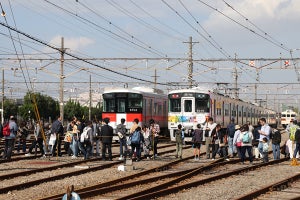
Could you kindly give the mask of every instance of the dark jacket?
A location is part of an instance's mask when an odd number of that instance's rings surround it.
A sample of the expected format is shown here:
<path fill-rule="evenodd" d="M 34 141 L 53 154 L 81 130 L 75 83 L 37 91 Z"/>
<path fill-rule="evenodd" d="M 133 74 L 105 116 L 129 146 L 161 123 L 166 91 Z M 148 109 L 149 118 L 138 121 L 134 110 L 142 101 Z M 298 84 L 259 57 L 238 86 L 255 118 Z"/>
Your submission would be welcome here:
<path fill-rule="evenodd" d="M 64 131 L 61 121 L 57 120 L 53 122 L 51 130 L 52 130 L 52 133 L 57 133 L 61 135 L 63 135 Z"/>
<path fill-rule="evenodd" d="M 295 139 L 296 143 L 300 143 L 300 129 L 297 129 L 295 135 Z"/>
<path fill-rule="evenodd" d="M 203 130 L 198 129 L 197 128 L 194 132 L 193 142 L 196 143 L 202 143 L 203 137 Z"/>
<path fill-rule="evenodd" d="M 110 144 L 112 143 L 113 133 L 113 128 L 109 125 L 105 124 L 107 125 L 103 125 L 101 128 L 101 138 L 103 143 Z"/>

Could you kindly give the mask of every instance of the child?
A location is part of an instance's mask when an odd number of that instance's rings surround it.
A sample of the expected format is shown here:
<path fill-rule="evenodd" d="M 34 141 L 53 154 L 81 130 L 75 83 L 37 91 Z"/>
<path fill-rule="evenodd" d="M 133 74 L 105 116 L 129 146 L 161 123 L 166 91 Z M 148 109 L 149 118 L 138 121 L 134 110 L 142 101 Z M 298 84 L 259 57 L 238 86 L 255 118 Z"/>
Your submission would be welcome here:
<path fill-rule="evenodd" d="M 268 139 L 265 137 L 264 136 L 262 143 L 263 141 L 263 161 L 264 163 L 269 162 L 268 157 L 268 148 L 269 150 Z"/>

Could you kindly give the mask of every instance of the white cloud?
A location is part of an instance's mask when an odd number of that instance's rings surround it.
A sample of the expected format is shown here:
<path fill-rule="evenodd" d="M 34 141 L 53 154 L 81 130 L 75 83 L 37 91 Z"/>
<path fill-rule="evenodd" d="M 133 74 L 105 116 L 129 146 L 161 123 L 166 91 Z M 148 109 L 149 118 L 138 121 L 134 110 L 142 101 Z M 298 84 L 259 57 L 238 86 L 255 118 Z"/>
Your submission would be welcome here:
<path fill-rule="evenodd" d="M 64 47 L 69 49 L 73 51 L 77 51 L 81 50 L 86 47 L 95 43 L 95 41 L 89 38 L 85 37 L 64 37 Z M 61 40 L 62 36 L 56 36 L 52 39 L 51 39 L 49 43 L 55 45 L 56 47 L 60 47 L 61 45 Z"/>

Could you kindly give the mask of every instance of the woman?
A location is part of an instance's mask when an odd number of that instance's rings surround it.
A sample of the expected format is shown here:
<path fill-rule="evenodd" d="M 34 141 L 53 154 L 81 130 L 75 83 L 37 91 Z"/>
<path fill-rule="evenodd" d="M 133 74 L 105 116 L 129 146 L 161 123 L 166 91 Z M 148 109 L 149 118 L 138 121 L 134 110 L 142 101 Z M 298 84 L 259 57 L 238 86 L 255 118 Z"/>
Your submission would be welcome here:
<path fill-rule="evenodd" d="M 240 140 L 242 141 L 241 152 L 241 161 L 243 165 L 246 158 L 246 154 L 245 156 L 246 150 L 247 152 L 249 157 L 250 163 L 251 164 L 253 163 L 252 146 L 253 135 L 252 132 L 249 131 L 249 126 L 246 124 L 242 126 L 241 134 L 240 135 Z"/>
<path fill-rule="evenodd" d="M 240 139 L 241 130 L 239 129 L 241 129 L 239 125 L 236 125 L 235 128 L 235 132 L 234 136 L 233 143 L 236 147 L 237 153 L 239 158 L 241 158 L 241 149 L 242 143 Z"/>

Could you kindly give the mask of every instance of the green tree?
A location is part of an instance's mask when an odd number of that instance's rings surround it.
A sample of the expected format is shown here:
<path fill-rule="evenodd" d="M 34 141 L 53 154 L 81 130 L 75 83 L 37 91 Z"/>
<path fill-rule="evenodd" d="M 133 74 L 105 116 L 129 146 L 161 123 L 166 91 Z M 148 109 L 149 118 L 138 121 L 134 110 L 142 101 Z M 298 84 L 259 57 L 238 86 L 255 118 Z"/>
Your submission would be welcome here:
<path fill-rule="evenodd" d="M 37 118 L 35 116 L 34 110 L 33 99 L 34 97 L 36 102 L 40 117 L 42 119 L 48 120 L 50 118 L 54 121 L 55 117 L 59 115 L 59 106 L 58 102 L 53 99 L 52 97 L 38 93 L 33 94 L 33 93 L 28 92 L 24 97 L 24 103 L 20 108 L 19 110 L 21 115 L 23 119 L 33 118 Z"/>
<path fill-rule="evenodd" d="M 72 119 L 75 115 L 78 118 L 82 118 L 82 117 L 84 114 L 83 108 L 80 106 L 79 102 L 77 102 L 73 100 L 70 99 L 64 106 L 64 118 L 68 120 Z"/>
<path fill-rule="evenodd" d="M 14 101 L 10 100 L 6 99 L 8 100 L 4 100 L 4 105 L 3 103 L 4 110 L 4 114 L 3 112 L 4 119 L 10 119 L 8 118 L 12 115 L 17 116 L 18 113 L 19 115 L 18 110 L 18 106 Z"/>

